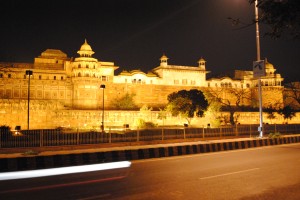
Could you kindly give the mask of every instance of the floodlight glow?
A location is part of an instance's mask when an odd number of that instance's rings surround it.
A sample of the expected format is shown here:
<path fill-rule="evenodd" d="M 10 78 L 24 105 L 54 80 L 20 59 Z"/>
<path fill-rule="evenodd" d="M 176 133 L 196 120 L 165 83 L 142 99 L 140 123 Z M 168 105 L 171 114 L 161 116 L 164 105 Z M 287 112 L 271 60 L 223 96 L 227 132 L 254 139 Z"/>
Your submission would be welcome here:
<path fill-rule="evenodd" d="M 24 171 L 12 172 L 0 173 L 0 181 L 3 180 L 10 180 L 19 179 L 32 178 L 50 176 L 67 174 L 78 173 L 96 171 L 108 170 L 112 169 L 127 168 L 131 166 L 131 162 L 129 161 L 120 161 L 122 162 L 117 162 L 98 164 L 86 165 L 78 166 L 64 167 L 47 169 L 35 170 Z"/>

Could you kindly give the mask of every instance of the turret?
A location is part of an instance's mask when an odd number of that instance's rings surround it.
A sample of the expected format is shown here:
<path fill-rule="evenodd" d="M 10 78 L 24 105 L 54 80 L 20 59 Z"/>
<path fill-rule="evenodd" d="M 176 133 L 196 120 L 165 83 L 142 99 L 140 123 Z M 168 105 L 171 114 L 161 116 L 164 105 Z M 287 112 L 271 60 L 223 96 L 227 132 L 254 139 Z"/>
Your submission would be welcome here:
<path fill-rule="evenodd" d="M 96 58 L 91 57 L 94 53 L 94 52 L 89 44 L 88 44 L 86 38 L 85 41 L 81 46 L 80 50 L 76 51 L 79 55 L 72 63 L 72 72 L 73 94 L 73 107 L 77 109 L 98 109 L 100 105 L 99 104 L 100 91 L 99 87 L 101 83 L 102 72 L 101 69 L 101 65 Z"/>
<path fill-rule="evenodd" d="M 201 57 L 198 62 L 199 65 L 197 66 L 202 70 L 206 70 L 205 63 L 207 62 Z"/>
<path fill-rule="evenodd" d="M 92 51 L 92 49 L 90 45 L 88 44 L 86 39 L 85 38 L 85 43 L 81 46 L 80 50 L 76 52 L 81 56 L 79 57 L 92 57 L 93 53 L 94 55 L 94 51 Z"/>
<path fill-rule="evenodd" d="M 169 64 L 167 62 L 168 58 L 164 53 L 163 55 L 160 59 L 161 63 L 160 62 L 160 66 L 166 66 Z"/>

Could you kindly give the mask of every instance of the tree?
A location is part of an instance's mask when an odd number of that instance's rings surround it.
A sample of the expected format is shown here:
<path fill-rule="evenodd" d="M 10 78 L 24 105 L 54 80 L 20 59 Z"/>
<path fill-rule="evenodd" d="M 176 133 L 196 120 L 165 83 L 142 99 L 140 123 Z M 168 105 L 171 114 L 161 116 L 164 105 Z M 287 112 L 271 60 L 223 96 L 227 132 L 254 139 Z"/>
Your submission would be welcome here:
<path fill-rule="evenodd" d="M 199 117 L 203 117 L 204 116 L 204 112 L 207 110 L 208 106 L 208 102 L 205 97 L 202 91 L 196 90 L 197 89 L 193 89 L 188 91 L 186 90 L 181 90 L 168 95 L 168 99 L 169 103 L 167 105 L 167 110 L 171 112 L 173 116 L 177 116 L 179 115 L 187 119 L 188 124 L 190 124 L 190 120 L 195 116 Z"/>
<path fill-rule="evenodd" d="M 270 31 L 265 34 L 274 38 L 278 38 L 282 36 L 286 33 L 296 39 L 300 38 L 299 30 L 300 31 L 300 0 L 258 0 L 258 7 L 260 10 L 259 22 L 269 25 L 271 27 L 271 31 Z M 249 0 L 250 4 L 254 4 L 255 0 Z"/>
<path fill-rule="evenodd" d="M 151 107 L 146 106 L 148 105 L 143 105 L 140 109 L 140 116 L 139 118 L 135 120 L 135 125 L 140 128 L 152 128 L 156 126 L 152 121 L 151 112 L 154 109 Z"/>
<path fill-rule="evenodd" d="M 159 112 L 157 118 L 157 119 L 162 120 L 164 126 L 164 122 L 167 117 L 168 113 L 168 112 L 166 108 L 163 109 L 159 108 Z"/>
<path fill-rule="evenodd" d="M 272 120 L 276 118 L 275 113 L 276 109 L 271 106 L 268 107 L 263 109 L 264 112 L 267 113 L 267 117 L 271 122 L 272 124 Z"/>
<path fill-rule="evenodd" d="M 284 119 L 288 121 L 289 120 L 291 120 L 294 116 L 295 118 L 296 113 L 295 112 L 292 108 L 293 107 L 287 106 L 285 106 L 285 107 L 279 110 L 278 113 L 282 115 Z"/>
<path fill-rule="evenodd" d="M 221 110 L 223 111 L 227 111 L 230 113 L 229 120 L 232 125 L 236 124 L 238 120 L 238 116 L 237 115 L 235 119 L 235 113 L 238 111 L 242 111 L 246 109 L 250 109 L 245 106 L 246 101 L 251 101 L 251 93 L 250 89 L 246 88 L 232 88 L 220 87 L 222 88 L 217 88 L 211 89 L 213 88 L 208 88 L 206 91 L 206 95 L 210 102 L 215 104 L 217 103 L 221 106 Z"/>
<path fill-rule="evenodd" d="M 210 125 L 213 127 L 219 127 L 221 124 L 222 123 L 226 121 L 225 119 L 227 119 L 227 116 L 224 116 L 223 118 L 222 113 L 220 117 L 220 112 L 222 107 L 220 103 L 217 101 L 215 101 L 214 97 L 209 92 L 205 91 L 204 90 L 204 94 L 206 98 L 208 101 L 209 106 L 207 111 L 206 112 L 206 116 L 209 120 Z"/>
<path fill-rule="evenodd" d="M 133 110 L 138 108 L 135 104 L 133 98 L 136 95 L 127 93 L 125 95 L 120 98 L 117 98 L 114 103 L 114 107 L 117 109 L 124 110 Z"/>
<path fill-rule="evenodd" d="M 294 105 L 291 107 L 298 109 L 300 108 L 300 82 L 292 82 L 285 85 L 285 90 L 284 97 L 287 102 L 291 105 Z"/>

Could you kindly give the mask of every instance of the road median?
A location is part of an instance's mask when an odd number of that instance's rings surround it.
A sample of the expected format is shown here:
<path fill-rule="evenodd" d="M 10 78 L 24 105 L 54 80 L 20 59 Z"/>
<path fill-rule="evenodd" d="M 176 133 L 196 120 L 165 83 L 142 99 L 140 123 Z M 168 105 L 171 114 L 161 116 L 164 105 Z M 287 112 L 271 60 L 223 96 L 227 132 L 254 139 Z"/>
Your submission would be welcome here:
<path fill-rule="evenodd" d="M 0 172 L 30 170 L 51 168 L 92 164 L 114 162 L 118 161 L 147 159 L 195 154 L 243 149 L 279 145 L 285 144 L 300 143 L 300 134 L 296 134 L 294 135 L 287 135 L 276 138 L 249 138 L 229 139 L 219 140 L 197 141 L 178 143 L 157 144 L 145 145 L 114 147 L 101 148 L 81 149 L 50 151 L 45 151 L 38 153 L 33 152 L 26 154 L 17 153 L 9 154 L 1 154 L 0 161 Z"/>

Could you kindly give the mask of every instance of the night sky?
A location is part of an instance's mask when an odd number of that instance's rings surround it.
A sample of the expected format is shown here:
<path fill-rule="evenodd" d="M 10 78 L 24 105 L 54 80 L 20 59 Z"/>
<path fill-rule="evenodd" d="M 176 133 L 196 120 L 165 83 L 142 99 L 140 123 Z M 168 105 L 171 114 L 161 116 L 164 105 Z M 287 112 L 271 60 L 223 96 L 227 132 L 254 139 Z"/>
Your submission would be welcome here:
<path fill-rule="evenodd" d="M 138 69 L 147 72 L 159 65 L 159 59 L 164 52 L 169 58 L 168 64 L 178 65 L 197 66 L 197 62 L 201 56 L 207 61 L 206 68 L 214 74 L 225 74 L 235 69 L 252 70 L 252 63 L 256 58 L 255 25 L 240 29 L 232 24 L 228 17 L 238 18 L 245 23 L 251 23 L 254 17 L 254 5 L 249 5 L 248 0 L 93 0 L 16 0 L 2 0 L 0 4 L 1 21 L 0 40 L 0 62 L 33 62 L 34 58 L 38 56 L 47 49 L 60 49 L 70 57 L 78 57 L 77 52 L 86 39 L 95 52 L 94 57 L 101 61 L 111 61 L 120 67 L 117 74 L 123 69 L 127 70 Z M 300 72 L 299 68 L 300 62 L 300 40 L 292 40 L 286 37 L 276 40 L 263 36 L 264 32 L 268 27 L 261 24 L 261 57 L 265 58 L 277 68 L 277 73 L 281 73 L 287 81 L 300 81 Z"/>

